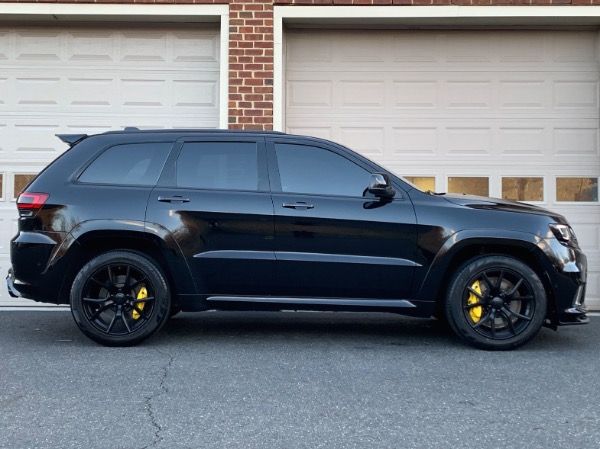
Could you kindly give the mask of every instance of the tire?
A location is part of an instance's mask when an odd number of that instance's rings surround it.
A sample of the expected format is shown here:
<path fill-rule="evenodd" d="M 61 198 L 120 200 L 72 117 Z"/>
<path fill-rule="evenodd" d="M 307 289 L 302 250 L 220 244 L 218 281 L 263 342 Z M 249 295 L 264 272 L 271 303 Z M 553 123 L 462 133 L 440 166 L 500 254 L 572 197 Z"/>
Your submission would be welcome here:
<path fill-rule="evenodd" d="M 536 273 L 521 261 L 510 257 L 498 255 L 492 255 L 470 260 L 457 270 L 450 282 L 445 305 L 449 325 L 457 335 L 472 345 L 486 350 L 508 350 L 522 346 L 534 338 L 542 327 L 546 315 L 547 305 L 546 293 L 542 283 Z"/>
<path fill-rule="evenodd" d="M 171 303 L 168 285 L 161 270 L 155 262 L 140 253 L 119 250 L 100 254 L 86 263 L 76 276 L 71 289 L 70 301 L 73 318 L 80 329 L 88 338 L 104 346 L 133 346 L 143 341 L 159 330 L 169 318 Z"/>

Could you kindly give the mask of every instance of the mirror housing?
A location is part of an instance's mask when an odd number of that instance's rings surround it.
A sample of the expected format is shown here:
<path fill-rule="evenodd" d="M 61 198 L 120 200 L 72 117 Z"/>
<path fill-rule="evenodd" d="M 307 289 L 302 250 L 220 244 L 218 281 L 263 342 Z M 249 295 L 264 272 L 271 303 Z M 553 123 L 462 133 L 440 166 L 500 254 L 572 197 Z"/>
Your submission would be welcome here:
<path fill-rule="evenodd" d="M 370 183 L 369 182 L 368 192 L 378 197 L 383 198 L 390 199 L 394 197 L 396 193 L 391 184 L 390 178 L 387 174 L 381 173 L 375 173 L 371 174 Z"/>

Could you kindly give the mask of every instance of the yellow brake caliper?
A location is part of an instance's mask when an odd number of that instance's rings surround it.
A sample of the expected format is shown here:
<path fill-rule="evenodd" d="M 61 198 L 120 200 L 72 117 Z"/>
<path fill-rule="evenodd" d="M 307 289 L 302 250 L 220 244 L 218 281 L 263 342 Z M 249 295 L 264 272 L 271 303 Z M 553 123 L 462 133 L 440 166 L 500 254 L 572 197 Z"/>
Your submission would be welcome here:
<path fill-rule="evenodd" d="M 469 309 L 469 314 L 473 322 L 476 323 L 480 321 L 482 315 L 482 311 L 483 311 L 481 306 L 477 306 Z M 479 298 L 471 291 L 467 300 L 468 305 L 475 304 L 479 302 Z M 471 286 L 474 291 L 481 295 L 481 290 L 480 283 L 477 279 Z"/>
<path fill-rule="evenodd" d="M 148 293 L 146 288 L 145 287 L 141 287 L 137 295 L 137 299 L 144 299 L 148 297 Z M 140 315 L 138 311 L 134 309 L 132 312 L 132 318 L 135 320 L 139 319 L 141 315 Z M 136 303 L 137 308 L 141 310 L 143 310 L 145 305 L 145 302 L 139 302 L 141 303 Z"/>

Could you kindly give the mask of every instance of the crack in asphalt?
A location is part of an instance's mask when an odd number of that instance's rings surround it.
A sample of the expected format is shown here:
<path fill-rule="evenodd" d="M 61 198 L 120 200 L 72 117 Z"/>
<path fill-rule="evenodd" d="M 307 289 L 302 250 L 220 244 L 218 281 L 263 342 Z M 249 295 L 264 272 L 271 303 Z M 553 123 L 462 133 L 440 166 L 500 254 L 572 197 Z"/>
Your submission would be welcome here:
<path fill-rule="evenodd" d="M 163 365 L 162 369 L 163 371 L 159 384 L 159 389 L 155 394 L 145 397 L 144 404 L 147 415 L 153 428 L 155 429 L 152 443 L 143 447 L 142 449 L 146 449 L 157 446 L 163 439 L 161 435 L 162 427 L 158 421 L 155 410 L 153 406 L 153 400 L 162 395 L 168 393 L 168 389 L 166 386 L 166 380 L 168 376 L 174 360 L 174 356 L 156 349 L 155 350 L 169 359 L 167 363 Z"/>

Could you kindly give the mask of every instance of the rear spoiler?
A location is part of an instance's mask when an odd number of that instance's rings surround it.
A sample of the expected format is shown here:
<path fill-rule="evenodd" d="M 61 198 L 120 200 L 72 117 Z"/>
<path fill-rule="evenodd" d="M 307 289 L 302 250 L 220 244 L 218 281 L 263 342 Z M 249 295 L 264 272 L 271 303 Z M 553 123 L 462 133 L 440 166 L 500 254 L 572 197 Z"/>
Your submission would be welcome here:
<path fill-rule="evenodd" d="M 86 134 L 56 134 L 56 135 L 60 140 L 69 145 L 69 148 L 71 148 L 81 141 L 88 137 L 88 135 Z"/>

